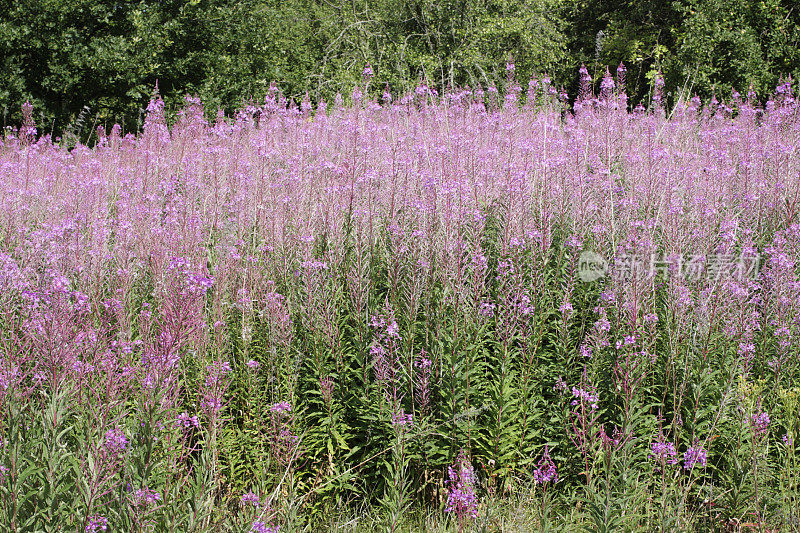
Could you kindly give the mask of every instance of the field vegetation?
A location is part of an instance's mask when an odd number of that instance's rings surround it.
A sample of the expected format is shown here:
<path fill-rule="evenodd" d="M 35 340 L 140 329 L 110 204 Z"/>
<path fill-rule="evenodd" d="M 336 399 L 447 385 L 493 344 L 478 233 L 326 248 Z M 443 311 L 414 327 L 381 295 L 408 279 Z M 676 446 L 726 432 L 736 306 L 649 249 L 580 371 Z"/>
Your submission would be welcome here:
<path fill-rule="evenodd" d="M 574 106 L 545 76 L 517 81 L 514 63 L 507 64 L 503 92 L 490 86 L 441 90 L 423 81 L 406 94 L 375 89 L 370 66 L 350 95 L 297 105 L 273 85 L 258 103 L 209 121 L 200 99 L 189 96 L 171 121 L 158 94 L 150 101 L 140 135 L 124 134 L 119 126 L 95 128 L 91 145 L 41 134 L 31 105 L 22 107 L 22 127 L 5 130 L 0 149 L 0 526 L 6 531 L 369 531 L 792 531 L 800 527 L 800 344 L 800 108 L 787 81 L 766 101 L 735 93 L 726 102 L 680 97 L 667 109 L 661 78 L 656 76 L 647 105 L 628 106 L 624 65 L 594 83 L 584 68 Z"/>

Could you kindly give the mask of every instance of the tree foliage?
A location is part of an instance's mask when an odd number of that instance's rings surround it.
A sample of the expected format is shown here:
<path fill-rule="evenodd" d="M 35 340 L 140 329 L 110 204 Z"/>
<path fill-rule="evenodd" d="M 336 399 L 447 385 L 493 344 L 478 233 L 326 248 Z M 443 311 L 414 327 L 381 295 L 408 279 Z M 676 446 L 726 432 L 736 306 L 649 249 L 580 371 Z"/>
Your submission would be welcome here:
<path fill-rule="evenodd" d="M 584 62 L 596 82 L 608 65 L 627 64 L 631 103 L 647 98 L 655 74 L 661 69 L 674 96 L 683 90 L 708 96 L 713 92 L 727 97 L 733 87 L 743 92 L 751 84 L 763 96 L 774 88 L 780 76 L 800 73 L 800 11 L 791 0 L 628 0 L 621 2 L 606 0 L 417 0 L 401 3 L 385 0 L 115 0 L 0 0 L 0 102 L 5 124 L 20 123 L 20 105 L 28 99 L 37 111 L 37 122 L 48 132 L 88 130 L 89 123 L 123 123 L 127 131 L 139 129 L 143 110 L 156 84 L 169 107 L 188 93 L 196 93 L 211 105 L 232 109 L 249 100 L 262 98 L 274 80 L 287 95 L 300 100 L 307 92 L 312 99 L 329 98 L 358 82 L 365 64 L 371 64 L 376 74 L 372 88 L 378 92 L 387 83 L 395 90 L 407 89 L 423 77 L 440 88 L 450 85 L 503 85 L 505 61 L 511 56 L 516 63 L 518 80 L 545 73 L 575 94 L 577 68 Z"/>

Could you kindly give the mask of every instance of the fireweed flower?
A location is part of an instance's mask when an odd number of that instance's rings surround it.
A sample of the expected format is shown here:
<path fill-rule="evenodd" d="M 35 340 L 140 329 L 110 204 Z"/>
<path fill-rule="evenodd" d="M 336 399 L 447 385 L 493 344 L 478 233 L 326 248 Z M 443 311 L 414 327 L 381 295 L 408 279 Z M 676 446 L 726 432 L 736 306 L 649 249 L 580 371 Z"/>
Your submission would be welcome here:
<path fill-rule="evenodd" d="M 651 443 L 651 453 L 648 457 L 652 460 L 657 462 L 661 462 L 665 464 L 674 465 L 678 462 L 676 449 L 672 442 L 667 442 L 660 441 Z"/>
<path fill-rule="evenodd" d="M 411 425 L 413 422 L 413 414 L 410 413 L 406 414 L 402 408 L 399 412 L 393 413 L 392 418 L 392 425 L 396 427 L 403 427 L 407 425 Z"/>
<path fill-rule="evenodd" d="M 615 83 L 612 78 L 607 67 L 606 73 L 603 78 L 601 84 L 601 91 L 606 94 L 615 88 Z"/>
<path fill-rule="evenodd" d="M 495 304 L 488 302 L 481 302 L 479 310 L 479 315 L 485 317 L 490 317 L 494 316 Z"/>
<path fill-rule="evenodd" d="M 279 447 L 286 455 L 285 460 L 288 460 L 288 454 L 292 453 L 299 443 L 299 436 L 295 435 L 288 425 L 285 424 L 280 428 L 277 440 Z"/>
<path fill-rule="evenodd" d="M 304 261 L 300 263 L 301 268 L 308 271 L 313 271 L 328 270 L 328 264 L 324 261 L 310 260 L 308 261 Z"/>
<path fill-rule="evenodd" d="M 738 349 L 738 354 L 747 358 L 752 358 L 755 351 L 755 347 L 753 343 L 744 342 L 740 342 Z"/>
<path fill-rule="evenodd" d="M 260 363 L 254 360 L 250 360 L 246 363 L 245 363 L 249 368 L 253 370 L 257 370 L 260 366 Z"/>
<path fill-rule="evenodd" d="M 196 415 L 191 417 L 187 412 L 179 414 L 176 421 L 179 426 L 185 428 L 195 427 L 199 427 L 199 419 Z"/>
<path fill-rule="evenodd" d="M 283 401 L 270 406 L 270 411 L 272 419 L 272 426 L 274 447 L 273 450 L 276 454 L 278 459 L 282 464 L 287 465 L 291 462 L 293 458 L 301 453 L 299 448 L 300 438 L 293 432 L 292 427 L 291 404 L 287 401 Z"/>
<path fill-rule="evenodd" d="M 215 413 L 221 410 L 222 406 L 222 402 L 220 398 L 213 397 L 209 397 L 201 401 L 200 405 L 202 409 Z"/>
<path fill-rule="evenodd" d="M 221 379 L 228 375 L 231 371 L 231 367 L 229 362 L 215 362 L 206 366 L 206 377 L 205 379 L 206 387 L 214 387 L 219 383 Z"/>
<path fill-rule="evenodd" d="M 325 404 L 329 406 L 332 400 L 335 387 L 335 382 L 332 376 L 327 376 L 324 378 L 320 378 L 319 383 L 320 388 L 320 392 Z"/>
<path fill-rule="evenodd" d="M 105 442 L 105 449 L 113 456 L 117 456 L 124 453 L 129 442 L 127 438 L 123 432 L 117 429 L 111 429 L 106 432 L 104 440 Z"/>
<path fill-rule="evenodd" d="M 213 276 L 207 276 L 196 274 L 187 277 L 187 289 L 189 293 L 200 296 L 204 295 L 213 287 L 214 281 Z"/>
<path fill-rule="evenodd" d="M 92 533 L 104 531 L 108 531 L 108 518 L 98 515 L 94 515 L 89 517 L 85 530 L 86 533 Z"/>
<path fill-rule="evenodd" d="M 694 445 L 687 450 L 684 454 L 684 469 L 688 470 L 692 470 L 695 465 L 699 463 L 701 467 L 705 467 L 707 463 L 707 451 L 700 446 Z"/>
<path fill-rule="evenodd" d="M 252 492 L 244 493 L 241 498 L 241 502 L 244 507 L 249 505 L 258 508 L 261 506 L 260 499 L 256 494 Z"/>
<path fill-rule="evenodd" d="M 376 330 L 376 334 L 380 342 L 386 339 L 390 339 L 401 340 L 398 323 L 391 315 L 375 315 L 371 317 L 370 326 Z"/>
<path fill-rule="evenodd" d="M 291 412 L 291 404 L 287 401 L 283 401 L 274 404 L 270 406 L 270 411 L 275 414 L 279 415 Z"/>
<path fill-rule="evenodd" d="M 570 248 L 574 249 L 576 252 L 582 248 L 583 244 L 579 237 L 573 234 L 566 240 L 565 245 Z"/>
<path fill-rule="evenodd" d="M 634 335 L 629 335 L 624 337 L 624 345 L 632 345 L 636 343 L 636 336 Z"/>
<path fill-rule="evenodd" d="M 17 366 L 13 366 L 9 368 L 0 369 L 0 389 L 4 392 L 8 390 L 11 386 L 17 382 L 20 376 L 19 369 Z"/>
<path fill-rule="evenodd" d="M 756 436 L 762 436 L 769 432 L 770 418 L 768 412 L 759 412 L 751 416 L 751 425 Z"/>
<path fill-rule="evenodd" d="M 565 320 L 567 320 L 574 310 L 566 295 L 565 296 L 559 310 L 563 315 Z"/>
<path fill-rule="evenodd" d="M 582 389 L 583 388 L 572 387 L 572 394 L 575 399 L 571 403 L 572 406 L 578 406 L 579 404 L 584 402 L 588 404 L 592 410 L 596 410 L 598 408 L 599 396 L 595 393 Z"/>
<path fill-rule="evenodd" d="M 214 416 L 222 409 L 224 393 L 228 386 L 228 380 L 227 376 L 231 373 L 231 367 L 229 362 L 216 361 L 211 364 L 206 366 L 206 373 L 203 394 L 203 399 L 201 402 L 202 409 Z"/>
<path fill-rule="evenodd" d="M 145 507 L 145 508 L 156 503 L 162 499 L 159 493 L 151 489 L 144 487 L 146 488 L 138 489 L 134 494 L 134 499 L 137 506 Z"/>
<path fill-rule="evenodd" d="M 531 300 L 527 295 L 523 294 L 513 298 L 509 303 L 509 307 L 522 316 L 530 315 L 534 309 L 531 305 Z M 561 308 L 563 318 L 566 322 L 569 318 L 571 306 L 567 301 L 567 307 Z"/>
<path fill-rule="evenodd" d="M 391 338 L 400 339 L 398 323 L 394 320 L 392 320 L 387 324 L 385 333 L 387 337 Z"/>
<path fill-rule="evenodd" d="M 414 363 L 416 367 L 423 369 L 427 369 L 431 367 L 432 363 L 432 361 L 423 355 Z"/>
<path fill-rule="evenodd" d="M 600 318 L 594 323 L 594 327 L 600 332 L 604 332 L 605 333 L 609 332 L 611 328 L 611 322 L 607 319 L 604 308 L 602 308 L 602 313 Z"/>
<path fill-rule="evenodd" d="M 516 269 L 512 260 L 501 260 L 498 265 L 498 275 L 502 277 L 508 277 L 512 276 L 516 273 Z"/>
<path fill-rule="evenodd" d="M 551 482 L 557 482 L 557 469 L 549 454 L 549 448 L 546 444 L 543 456 L 542 456 L 536 467 L 533 474 L 535 483 L 541 485 Z"/>
<path fill-rule="evenodd" d="M 271 526 L 266 522 L 257 520 L 253 522 L 250 532 L 255 533 L 278 533 L 279 529 L 277 526 Z"/>
<path fill-rule="evenodd" d="M 478 513 L 477 497 L 475 492 L 477 479 L 470 461 L 469 461 L 462 449 L 454 465 L 448 468 L 448 500 L 446 512 L 454 514 L 461 521 L 477 517 Z"/>

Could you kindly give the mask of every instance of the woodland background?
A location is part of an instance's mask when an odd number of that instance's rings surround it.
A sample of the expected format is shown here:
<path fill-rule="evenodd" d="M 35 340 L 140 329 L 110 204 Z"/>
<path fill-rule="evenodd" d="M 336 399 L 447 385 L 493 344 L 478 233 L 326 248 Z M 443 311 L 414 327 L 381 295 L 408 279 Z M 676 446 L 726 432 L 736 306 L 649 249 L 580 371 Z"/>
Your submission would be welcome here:
<path fill-rule="evenodd" d="M 629 105 L 646 100 L 659 68 L 665 77 L 668 103 L 682 93 L 728 98 L 733 88 L 743 92 L 751 85 L 761 98 L 774 89 L 780 77 L 800 74 L 800 6 L 793 0 L 641 0 L 637 1 L 597 0 L 227 0 L 0 0 L 0 104 L 4 126 L 21 123 L 21 104 L 30 100 L 42 133 L 88 135 L 93 124 L 123 123 L 125 131 L 138 131 L 156 82 L 169 110 L 187 93 L 199 95 L 211 114 L 220 106 L 230 111 L 248 101 L 262 100 L 273 80 L 289 98 L 331 99 L 339 91 L 346 94 L 359 79 L 365 64 L 371 64 L 376 74 L 371 88 L 378 93 L 388 83 L 394 93 L 415 86 L 422 76 L 441 89 L 449 85 L 503 84 L 505 63 L 510 54 L 517 66 L 517 80 L 547 73 L 556 85 L 563 85 L 570 95 L 577 94 L 578 66 L 586 64 L 594 80 L 599 80 L 608 65 L 627 64 Z"/>

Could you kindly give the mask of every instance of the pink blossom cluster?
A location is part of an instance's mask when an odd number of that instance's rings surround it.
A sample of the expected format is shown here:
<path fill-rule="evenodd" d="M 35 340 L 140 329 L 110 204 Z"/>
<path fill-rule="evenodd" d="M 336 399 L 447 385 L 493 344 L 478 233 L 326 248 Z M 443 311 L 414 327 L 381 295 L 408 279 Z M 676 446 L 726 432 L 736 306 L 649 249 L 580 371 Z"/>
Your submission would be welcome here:
<path fill-rule="evenodd" d="M 478 517 L 478 501 L 476 493 L 477 483 L 477 479 L 472 465 L 466 454 L 462 451 L 459 455 L 454 465 L 448 467 L 448 480 L 447 484 L 448 492 L 448 499 L 446 508 L 446 512 L 454 514 L 461 521 Z"/>

